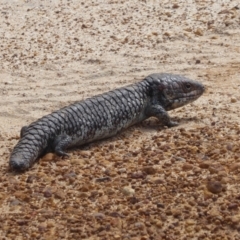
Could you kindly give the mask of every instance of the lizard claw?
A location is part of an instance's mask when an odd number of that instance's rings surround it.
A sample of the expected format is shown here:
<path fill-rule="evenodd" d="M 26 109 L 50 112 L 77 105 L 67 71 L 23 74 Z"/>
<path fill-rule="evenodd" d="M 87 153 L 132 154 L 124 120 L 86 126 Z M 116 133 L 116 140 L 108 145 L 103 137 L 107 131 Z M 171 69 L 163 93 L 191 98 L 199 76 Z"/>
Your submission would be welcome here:
<path fill-rule="evenodd" d="M 172 127 L 180 125 L 179 124 L 179 123 L 174 121 L 170 121 L 167 125 L 168 127 Z"/>

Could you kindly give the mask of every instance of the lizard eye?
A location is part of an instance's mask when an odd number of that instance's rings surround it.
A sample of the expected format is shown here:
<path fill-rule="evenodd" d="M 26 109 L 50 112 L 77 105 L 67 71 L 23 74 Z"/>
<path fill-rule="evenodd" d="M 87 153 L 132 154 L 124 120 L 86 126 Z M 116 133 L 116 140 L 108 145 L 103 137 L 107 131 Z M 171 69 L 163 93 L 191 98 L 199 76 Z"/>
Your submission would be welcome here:
<path fill-rule="evenodd" d="M 189 89 L 187 90 L 191 89 L 191 84 L 190 83 L 186 83 L 185 85 L 186 89 Z"/>

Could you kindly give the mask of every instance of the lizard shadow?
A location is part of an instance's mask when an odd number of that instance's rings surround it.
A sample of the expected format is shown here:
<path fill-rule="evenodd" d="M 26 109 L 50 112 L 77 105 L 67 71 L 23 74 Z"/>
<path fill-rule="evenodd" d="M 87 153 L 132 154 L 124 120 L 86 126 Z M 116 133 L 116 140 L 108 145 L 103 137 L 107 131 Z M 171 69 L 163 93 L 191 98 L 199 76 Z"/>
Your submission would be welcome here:
<path fill-rule="evenodd" d="M 94 141 L 94 142 L 87 143 L 80 146 L 77 146 L 69 148 L 68 150 L 72 151 L 89 150 L 93 147 L 106 144 L 122 139 L 122 140 L 127 139 L 128 139 L 134 136 L 135 131 L 138 131 L 143 134 L 146 132 L 151 132 L 162 131 L 166 129 L 168 129 L 168 127 L 161 124 L 157 118 L 152 117 L 140 123 L 133 125 L 126 129 L 121 131 L 114 136 Z M 175 117 L 177 118 L 171 118 L 172 120 L 177 122 L 179 123 L 178 127 L 184 124 L 186 124 L 190 122 L 197 122 L 200 120 L 196 117 L 191 117 L 181 118 Z"/>
<path fill-rule="evenodd" d="M 152 117 L 138 124 L 142 129 L 143 131 L 154 130 L 160 131 L 169 128 L 175 128 L 173 127 L 168 127 L 162 124 L 156 118 Z M 180 126 L 191 122 L 197 122 L 200 120 L 196 117 L 184 117 L 186 118 L 172 117 L 171 120 L 178 123 L 179 124 L 175 127 L 182 127 Z"/>

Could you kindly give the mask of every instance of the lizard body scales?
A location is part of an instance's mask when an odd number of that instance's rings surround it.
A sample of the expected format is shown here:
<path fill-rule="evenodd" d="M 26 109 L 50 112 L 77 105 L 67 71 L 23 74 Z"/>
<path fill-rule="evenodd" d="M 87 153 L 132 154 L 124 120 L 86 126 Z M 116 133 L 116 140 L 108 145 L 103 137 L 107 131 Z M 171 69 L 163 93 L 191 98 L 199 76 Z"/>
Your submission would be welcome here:
<path fill-rule="evenodd" d="M 161 123 L 170 127 L 178 124 L 170 120 L 167 111 L 180 107 L 195 100 L 203 94 L 204 90 L 204 86 L 200 83 L 179 75 L 163 73 L 153 74 L 148 76 L 140 82 L 105 93 L 72 104 L 66 107 L 60 109 L 39 119 L 28 126 L 22 128 L 21 133 L 21 138 L 12 151 L 9 162 L 10 167 L 14 170 L 27 170 L 45 151 L 51 151 L 61 156 L 68 155 L 65 151 L 69 147 L 77 146 L 97 140 L 109 137 L 130 126 L 153 116 L 157 117 Z"/>

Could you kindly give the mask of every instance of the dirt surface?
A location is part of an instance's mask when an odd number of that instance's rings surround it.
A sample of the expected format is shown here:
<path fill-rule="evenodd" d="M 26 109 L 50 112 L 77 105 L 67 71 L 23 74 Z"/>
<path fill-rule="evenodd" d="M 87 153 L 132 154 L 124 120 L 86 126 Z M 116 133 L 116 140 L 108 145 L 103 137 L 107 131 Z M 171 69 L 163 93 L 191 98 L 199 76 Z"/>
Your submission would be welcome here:
<path fill-rule="evenodd" d="M 240 139 L 239 111 L 240 71 L 240 6 L 238 1 L 223 0 L 213 1 L 208 0 L 150 1 L 91 0 L 47 1 L 8 1 L 0 0 L 0 47 L 1 51 L 0 78 L 1 105 L 0 110 L 0 172 L 0 231 L 1 239 L 191 239 L 240 239 Z M 81 99 L 135 82 L 153 72 L 168 72 L 181 74 L 200 81 L 208 87 L 206 93 L 194 103 L 169 113 L 180 122 L 180 126 L 168 129 L 159 126 L 155 119 L 150 119 L 112 138 L 72 150 L 70 159 L 63 160 L 52 154 L 46 155 L 28 171 L 22 174 L 15 174 L 8 171 L 9 154 L 18 140 L 21 127 L 59 108 Z"/>

